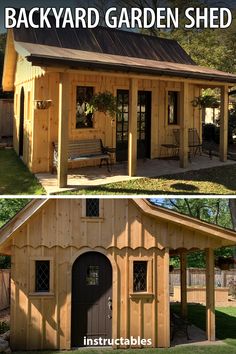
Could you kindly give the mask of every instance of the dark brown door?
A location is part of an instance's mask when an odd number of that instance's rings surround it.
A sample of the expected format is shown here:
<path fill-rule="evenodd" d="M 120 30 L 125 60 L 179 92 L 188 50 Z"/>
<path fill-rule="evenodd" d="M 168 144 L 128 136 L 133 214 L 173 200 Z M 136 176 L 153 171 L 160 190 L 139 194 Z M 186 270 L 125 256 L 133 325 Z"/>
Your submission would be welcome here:
<path fill-rule="evenodd" d="M 20 113 L 19 130 L 19 156 L 23 156 L 24 140 L 24 102 L 25 100 L 24 89 L 22 86 L 20 96 Z"/>
<path fill-rule="evenodd" d="M 150 138 L 151 116 L 151 92 L 147 91 L 139 91 L 138 94 L 137 119 L 137 159 L 146 158 L 150 158 Z M 117 100 L 119 112 L 117 115 L 116 134 L 116 157 L 117 161 L 127 161 L 128 157 L 128 133 L 129 111 L 129 90 L 117 90 Z"/>
<path fill-rule="evenodd" d="M 111 339 L 112 337 L 112 270 L 111 265 L 107 257 L 102 254 L 95 252 L 89 252 L 80 256 L 75 262 L 72 269 L 72 310 L 71 347 L 78 347 L 85 346 L 84 337 L 88 339 L 104 338 Z"/>

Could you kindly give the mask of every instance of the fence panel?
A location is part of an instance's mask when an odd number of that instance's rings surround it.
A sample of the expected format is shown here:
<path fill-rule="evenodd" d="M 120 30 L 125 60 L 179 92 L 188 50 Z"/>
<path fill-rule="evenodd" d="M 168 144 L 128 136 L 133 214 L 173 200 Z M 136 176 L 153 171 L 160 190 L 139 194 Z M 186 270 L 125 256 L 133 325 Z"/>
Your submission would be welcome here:
<path fill-rule="evenodd" d="M 13 99 L 1 99 L 0 102 L 0 138 L 3 137 L 12 137 L 13 135 L 13 119 L 14 115 L 13 111 L 14 111 L 13 107 L 14 103 Z"/>

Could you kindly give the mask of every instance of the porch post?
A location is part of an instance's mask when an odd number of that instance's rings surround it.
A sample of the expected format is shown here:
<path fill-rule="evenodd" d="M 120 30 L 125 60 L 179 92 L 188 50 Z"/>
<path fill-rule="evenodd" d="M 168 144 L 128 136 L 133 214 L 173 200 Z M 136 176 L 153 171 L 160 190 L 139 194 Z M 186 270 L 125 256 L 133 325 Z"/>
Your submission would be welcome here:
<path fill-rule="evenodd" d="M 215 294 L 214 263 L 214 250 L 212 249 L 206 249 L 206 327 L 207 339 L 210 341 L 215 341 Z"/>
<path fill-rule="evenodd" d="M 129 93 L 129 126 L 128 147 L 128 175 L 131 176 L 135 176 L 136 174 L 137 156 L 137 114 L 138 92 L 138 80 L 136 79 L 131 78 L 130 80 Z"/>
<path fill-rule="evenodd" d="M 158 258 L 158 282 L 157 286 L 158 286 L 157 296 L 158 318 L 157 322 L 158 324 L 157 333 L 158 343 L 158 347 L 166 348 L 170 347 L 170 309 L 169 286 L 169 248 L 165 248 L 162 252 L 163 252 Z"/>
<path fill-rule="evenodd" d="M 221 88 L 221 100 L 220 119 L 220 161 L 224 162 L 227 161 L 227 157 L 228 139 L 228 90 L 229 92 L 227 84 Z"/>
<path fill-rule="evenodd" d="M 59 105 L 58 128 L 58 187 L 62 188 L 67 186 L 68 162 L 67 148 L 68 142 L 68 126 L 69 104 L 70 100 L 69 87 L 69 81 L 68 74 L 64 73 L 60 73 L 59 92 Z"/>
<path fill-rule="evenodd" d="M 187 316 L 187 254 L 182 252 L 181 251 L 180 257 L 180 261 L 181 275 L 180 273 L 181 280 L 180 278 L 181 284 L 181 313 L 183 318 L 186 318 Z"/>
<path fill-rule="evenodd" d="M 188 166 L 188 130 L 189 110 L 189 95 L 188 91 L 189 89 L 189 85 L 187 82 L 183 82 L 181 91 L 180 96 L 180 167 L 185 168 Z"/>

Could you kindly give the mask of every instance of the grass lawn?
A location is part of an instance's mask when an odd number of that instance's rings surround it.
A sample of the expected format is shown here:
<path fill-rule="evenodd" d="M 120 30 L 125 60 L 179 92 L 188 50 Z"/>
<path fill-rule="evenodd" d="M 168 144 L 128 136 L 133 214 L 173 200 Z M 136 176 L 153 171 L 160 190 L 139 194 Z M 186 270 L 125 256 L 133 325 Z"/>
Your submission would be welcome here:
<path fill-rule="evenodd" d="M 101 194 L 140 194 L 144 195 L 177 194 L 224 194 L 224 195 L 231 194 L 236 194 L 236 164 L 195 171 L 190 171 L 173 175 L 168 175 L 156 178 L 144 178 L 121 182 L 107 184 L 99 187 L 94 187 L 67 192 L 62 194 L 94 194 L 92 195 Z"/>
<path fill-rule="evenodd" d="M 158 353 L 160 354 L 166 352 L 172 354 L 198 353 L 203 354 L 225 354 L 236 353 L 236 307 L 216 308 L 216 335 L 218 339 L 224 340 L 225 344 L 213 345 L 202 345 L 180 346 L 174 347 L 167 349 L 152 349 L 132 350 L 116 350 L 116 351 L 108 349 L 89 349 L 77 350 L 68 352 L 56 352 L 57 353 L 88 354 L 92 354 L 96 353 L 101 354 L 115 354 L 113 353 L 122 354 L 133 354 L 137 353 L 144 354 L 151 354 Z M 200 328 L 205 329 L 205 306 L 199 305 L 189 305 L 188 307 L 189 321 L 194 324 Z M 171 306 L 175 313 L 180 312 L 180 304 L 175 304 Z M 56 353 L 52 351 L 48 351 L 44 354 L 51 354 Z M 31 352 L 36 354 L 41 352 Z"/>
<path fill-rule="evenodd" d="M 31 174 L 27 168 L 19 158 L 13 149 L 9 149 L 5 150 L 0 148 L 0 195 L 7 195 L 20 194 L 22 195 L 45 194 L 45 191 L 34 176 L 35 175 Z"/>

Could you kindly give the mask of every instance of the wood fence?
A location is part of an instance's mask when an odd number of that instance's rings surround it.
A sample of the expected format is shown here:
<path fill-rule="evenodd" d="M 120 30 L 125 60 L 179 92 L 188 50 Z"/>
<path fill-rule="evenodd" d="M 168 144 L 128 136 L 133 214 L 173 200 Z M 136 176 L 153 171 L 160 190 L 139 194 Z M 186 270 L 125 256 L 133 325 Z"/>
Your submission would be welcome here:
<path fill-rule="evenodd" d="M 10 270 L 6 269 L 0 269 L 0 310 L 6 309 L 10 304 Z"/>
<path fill-rule="evenodd" d="M 215 269 L 215 286 L 218 287 L 229 287 L 231 281 L 236 281 L 236 269 L 229 270 L 225 271 L 226 270 Z M 203 287 L 206 285 L 205 278 L 205 269 L 193 268 L 188 268 L 187 271 L 187 286 L 192 286 Z M 179 286 L 180 284 L 180 269 L 174 269 L 170 274 L 170 292 L 173 292 L 173 287 L 175 286 Z"/>
<path fill-rule="evenodd" d="M 12 137 L 13 135 L 13 119 L 14 115 L 13 108 L 14 103 L 13 99 L 1 99 L 0 102 L 0 139 L 3 137 Z"/>

